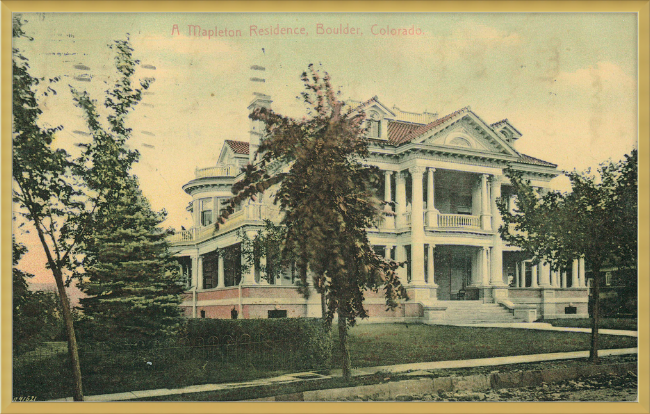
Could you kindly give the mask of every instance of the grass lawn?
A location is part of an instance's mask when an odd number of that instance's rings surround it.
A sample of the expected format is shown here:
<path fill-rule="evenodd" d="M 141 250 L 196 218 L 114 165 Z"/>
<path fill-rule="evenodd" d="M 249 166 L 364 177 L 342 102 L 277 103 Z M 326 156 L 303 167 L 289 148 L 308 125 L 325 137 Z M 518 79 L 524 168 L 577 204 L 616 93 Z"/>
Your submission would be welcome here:
<path fill-rule="evenodd" d="M 353 367 L 364 367 L 436 361 L 470 359 L 527 354 L 547 353 L 582 350 L 589 350 L 591 334 L 520 329 L 459 327 L 455 326 L 433 326 L 414 324 L 361 324 L 350 329 L 349 343 Z M 601 335 L 600 340 L 600 349 L 636 347 L 637 339 L 632 337 Z M 337 362 L 338 340 L 337 329 L 333 330 L 334 343 L 333 360 Z M 339 368 L 338 363 L 333 363 L 333 368 Z"/>
<path fill-rule="evenodd" d="M 602 329 L 636 330 L 637 330 L 637 318 L 601 318 L 599 326 Z M 591 328 L 592 321 L 589 317 L 585 319 L 560 319 L 544 320 L 554 326 L 563 327 L 568 327 Z"/>
<path fill-rule="evenodd" d="M 363 324 L 351 328 L 349 340 L 353 367 L 362 367 L 433 361 L 467 359 L 525 354 L 585 350 L 589 349 L 589 334 L 495 328 L 478 328 L 408 324 Z M 193 355 L 178 360 L 168 359 L 158 361 L 154 357 L 150 366 L 145 360 L 133 363 L 133 356 L 105 354 L 84 363 L 81 370 L 84 377 L 84 394 L 90 395 L 159 388 L 179 388 L 184 386 L 211 383 L 235 382 L 280 375 L 289 371 L 267 370 L 253 366 L 227 364 Z M 51 352 L 36 352 L 19 357 L 14 362 L 14 396 L 35 396 L 38 401 L 71 396 L 72 391 L 65 343 L 49 343 L 45 345 Z M 636 338 L 601 335 L 601 349 L 636 347 Z M 333 327 L 333 368 L 339 368 L 337 327 Z"/>

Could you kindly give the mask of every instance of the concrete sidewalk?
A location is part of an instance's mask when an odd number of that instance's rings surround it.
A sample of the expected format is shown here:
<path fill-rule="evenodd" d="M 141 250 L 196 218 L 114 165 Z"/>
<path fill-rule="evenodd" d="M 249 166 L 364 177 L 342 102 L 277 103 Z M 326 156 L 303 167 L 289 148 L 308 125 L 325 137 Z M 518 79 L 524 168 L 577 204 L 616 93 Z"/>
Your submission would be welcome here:
<path fill-rule="evenodd" d="M 331 376 L 327 376 L 311 372 L 295 373 L 272 378 L 268 378 L 239 383 L 209 384 L 190 386 L 177 389 L 161 389 L 86 396 L 84 401 L 97 402 L 124 401 L 157 397 L 215 391 L 241 389 L 273 385 L 310 381 L 342 376 L 342 371 L 338 370 L 332 370 Z M 370 375 L 378 373 L 406 373 L 417 371 L 463 368 L 512 364 L 528 363 L 546 361 L 585 358 L 589 356 L 589 351 L 577 351 L 571 352 L 526 355 L 465 360 L 415 363 L 352 369 L 352 375 L 356 377 Z M 638 354 L 638 348 L 628 348 L 624 349 L 599 350 L 599 356 L 608 356 Z M 49 401 L 58 402 L 73 402 L 71 397 Z"/>
<path fill-rule="evenodd" d="M 555 327 L 548 323 L 540 322 L 534 322 L 532 323 L 492 323 L 470 324 L 454 324 L 454 326 L 475 327 L 486 327 L 507 328 L 528 329 L 541 330 L 586 333 L 591 333 L 591 328 L 563 327 Z M 638 331 L 606 329 L 598 329 L 599 334 L 622 336 L 638 337 Z"/>

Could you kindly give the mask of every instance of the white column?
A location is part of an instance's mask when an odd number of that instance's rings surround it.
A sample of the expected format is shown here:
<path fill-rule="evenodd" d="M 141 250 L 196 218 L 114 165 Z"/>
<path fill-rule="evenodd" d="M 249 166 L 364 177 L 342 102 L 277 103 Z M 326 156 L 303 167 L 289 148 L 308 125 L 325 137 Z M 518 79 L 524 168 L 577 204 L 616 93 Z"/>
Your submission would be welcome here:
<path fill-rule="evenodd" d="M 484 286 L 488 286 L 489 284 L 489 275 L 488 258 L 488 254 L 489 248 L 487 247 L 483 247 L 482 250 L 481 259 L 482 281 L 482 285 Z"/>
<path fill-rule="evenodd" d="M 270 282 L 268 278 L 269 275 L 267 273 L 263 273 L 266 278 L 267 279 L 263 279 L 263 275 L 262 268 L 266 268 L 266 256 L 262 256 L 261 258 L 260 256 L 260 262 L 259 266 L 260 266 L 259 270 L 259 274 L 255 276 L 257 276 L 260 284 L 270 284 Z M 278 281 L 273 281 L 276 282 Z"/>
<path fill-rule="evenodd" d="M 548 263 L 542 263 L 541 266 L 540 285 L 544 287 L 548 287 L 551 285 L 550 274 L 550 267 Z"/>
<path fill-rule="evenodd" d="M 488 183 L 487 185 L 488 175 L 484 173 L 481 177 L 481 222 L 483 230 L 491 230 L 491 218 L 489 214 Z"/>
<path fill-rule="evenodd" d="M 428 244 L 428 254 L 427 263 L 428 279 L 428 283 L 433 287 L 437 287 L 437 283 L 436 285 L 435 280 L 434 274 L 435 270 L 434 255 L 435 245 L 431 244 Z"/>
<path fill-rule="evenodd" d="M 511 195 L 509 198 L 509 212 L 512 214 L 516 213 L 515 212 L 517 195 Z"/>
<path fill-rule="evenodd" d="M 198 288 L 198 282 L 199 278 L 198 273 L 198 255 L 197 257 L 193 257 L 191 258 L 192 262 L 191 269 L 192 273 L 191 278 L 191 285 L 194 287 Z"/>
<path fill-rule="evenodd" d="M 198 285 L 197 285 L 200 290 L 204 289 L 203 268 L 203 256 L 199 254 L 198 260 L 197 267 Z"/>
<path fill-rule="evenodd" d="M 412 203 L 411 226 L 411 284 L 424 284 L 424 242 L 423 201 L 423 179 L 424 167 L 414 167 L 409 169 L 412 177 Z"/>
<path fill-rule="evenodd" d="M 437 227 L 438 223 L 438 212 L 435 206 L 435 189 L 434 176 L 435 168 L 428 168 L 427 195 L 427 225 L 430 227 Z"/>
<path fill-rule="evenodd" d="M 194 227 L 198 229 L 201 225 L 200 220 L 200 198 L 199 200 L 198 198 L 193 200 L 193 204 L 192 205 L 193 211 Z"/>
<path fill-rule="evenodd" d="M 533 288 L 537 288 L 538 286 L 538 269 L 539 263 L 538 265 L 532 264 L 531 273 L 532 280 L 531 281 L 531 287 Z"/>
<path fill-rule="evenodd" d="M 392 246 L 386 245 L 385 248 L 384 258 L 387 260 L 391 260 L 391 250 Z"/>
<path fill-rule="evenodd" d="M 399 264 L 406 261 L 406 256 L 405 247 L 402 245 L 396 245 L 395 248 L 396 256 L 396 260 Z M 403 285 L 407 285 L 407 275 L 408 263 L 401 267 L 397 268 L 397 274 L 401 281 Z"/>
<path fill-rule="evenodd" d="M 244 270 L 245 263 L 245 259 L 243 253 L 240 258 L 242 265 L 242 276 L 241 285 L 248 285 L 255 284 L 254 271 L 255 273 L 254 265 L 251 265 L 248 270 Z M 254 240 L 256 236 L 256 232 L 252 231 L 248 231 L 247 235 L 250 240 Z"/>
<path fill-rule="evenodd" d="M 572 288 L 576 288 L 579 287 L 578 276 L 578 261 L 577 259 L 572 261 Z"/>
<path fill-rule="evenodd" d="M 212 223 L 214 223 L 216 222 L 219 215 L 219 197 L 213 197 L 213 207 L 212 205 L 213 216 Z"/>
<path fill-rule="evenodd" d="M 562 274 L 562 288 L 567 288 L 567 275 L 566 271 L 562 271 L 561 276 Z"/>
<path fill-rule="evenodd" d="M 224 274 L 224 263 L 223 256 L 220 251 L 218 258 L 218 278 L 217 287 L 222 289 L 225 285 Z"/>
<path fill-rule="evenodd" d="M 391 179 L 392 171 L 385 171 L 384 173 L 385 177 L 384 196 L 384 201 L 388 203 L 392 202 L 392 196 Z M 392 210 L 390 205 L 386 203 L 385 209 L 388 210 Z"/>
<path fill-rule="evenodd" d="M 405 219 L 404 214 L 406 210 L 406 190 L 405 175 L 402 171 L 396 174 L 396 227 L 399 228 L 405 226 Z"/>
<path fill-rule="evenodd" d="M 515 263 L 515 287 L 521 287 L 519 278 L 520 276 L 520 267 L 518 263 L 519 262 Z"/>
<path fill-rule="evenodd" d="M 491 192 L 490 196 L 491 200 L 492 224 L 492 228 L 495 233 L 493 236 L 493 245 L 491 259 L 491 265 L 492 285 L 500 286 L 504 286 L 505 284 L 503 280 L 503 242 L 497 231 L 498 228 L 501 224 L 501 216 L 498 210 L 496 199 L 501 197 L 501 176 L 493 176 L 491 184 Z"/>
<path fill-rule="evenodd" d="M 520 275 L 521 279 L 521 283 L 520 287 L 527 287 L 526 284 L 526 263 L 527 262 L 523 261 L 521 263 L 521 270 Z"/>
<path fill-rule="evenodd" d="M 583 257 L 582 256 L 579 260 L 579 276 L 581 287 L 586 287 L 585 270 L 585 262 Z"/>

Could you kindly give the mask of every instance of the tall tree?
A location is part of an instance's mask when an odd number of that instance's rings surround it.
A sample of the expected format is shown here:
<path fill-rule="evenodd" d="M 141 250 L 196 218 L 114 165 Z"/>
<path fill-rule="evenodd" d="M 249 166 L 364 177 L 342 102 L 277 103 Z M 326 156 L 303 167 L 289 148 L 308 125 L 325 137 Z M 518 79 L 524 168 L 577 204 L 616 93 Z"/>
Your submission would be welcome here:
<path fill-rule="evenodd" d="M 89 296 L 79 300 L 85 319 L 80 329 L 93 339 L 102 341 L 127 340 L 132 341 L 161 339 L 179 326 L 181 313 L 179 307 L 182 290 L 177 264 L 169 252 L 167 239 L 168 233 L 159 228 L 165 214 L 154 212 L 138 188 L 135 179 L 117 192 L 116 196 L 110 198 L 112 205 L 98 214 L 90 234 L 80 250 L 85 254 L 79 288 Z"/>
<path fill-rule="evenodd" d="M 387 307 L 394 308 L 400 298 L 408 297 L 395 272 L 399 264 L 379 256 L 373 251 L 365 229 L 375 226 L 381 218 L 381 204 L 377 197 L 375 186 L 379 179 L 378 168 L 365 166 L 363 162 L 370 155 L 363 125 L 364 115 L 337 98 L 327 73 L 323 76 L 310 64 L 309 71 L 302 74 L 305 90 L 301 95 L 307 107 L 308 115 L 302 119 L 287 117 L 263 108 L 255 110 L 250 116 L 253 120 L 261 120 L 266 126 L 267 133 L 258 150 L 259 163 L 246 166 L 244 178 L 233 186 L 233 197 L 217 223 L 222 223 L 240 202 L 279 183 L 275 198 L 284 214 L 282 222 L 287 228 L 282 250 L 295 259 L 299 272 L 303 294 L 308 295 L 308 270 L 313 276 L 313 284 L 318 292 L 325 295 L 327 307 L 326 321 L 329 325 L 337 314 L 344 378 L 351 378 L 350 356 L 347 341 L 348 328 L 354 325 L 357 318 L 364 318 L 368 316 L 363 304 L 365 290 L 384 288 Z"/>
<path fill-rule="evenodd" d="M 12 94 L 13 111 L 12 116 L 13 147 L 12 158 L 13 200 L 19 208 L 15 211 L 33 224 L 47 259 L 47 266 L 52 273 L 56 283 L 68 344 L 68 351 L 71 362 L 75 401 L 83 401 L 82 380 L 73 321 L 68 297 L 65 288 L 66 282 L 64 273 L 74 267 L 74 250 L 85 233 L 90 215 L 94 207 L 85 196 L 70 173 L 73 166 L 67 151 L 53 147 L 54 134 L 62 127 L 42 128 L 39 124 L 39 117 L 43 111 L 39 108 L 39 96 L 36 91 L 43 80 L 30 76 L 28 60 L 17 48 L 12 48 L 13 87 Z M 13 17 L 13 39 L 25 38 L 31 40 L 22 29 L 23 23 L 19 14 Z M 43 94 L 56 92 L 48 85 Z"/>
<path fill-rule="evenodd" d="M 138 180 L 131 172 L 131 167 L 139 158 L 139 152 L 127 148 L 131 130 L 125 123 L 128 114 L 141 99 L 143 90 L 149 87 L 151 79 L 141 81 L 140 88 L 133 87 L 131 79 L 139 62 L 132 57 L 133 50 L 128 40 L 115 41 L 111 46 L 116 52 L 115 62 L 119 77 L 113 88 L 107 91 L 104 105 L 109 113 L 104 124 L 89 93 L 72 90 L 76 104 L 82 109 L 93 139 L 86 157 L 79 162 L 82 174 L 90 190 L 103 194 L 102 208 L 95 212 L 89 234 L 81 244 L 80 251 L 83 255 L 82 270 L 78 275 L 80 289 L 89 296 L 80 300 L 86 321 L 85 327 L 95 339 L 117 339 L 144 340 L 162 337 L 180 323 L 180 295 L 182 291 L 178 269 L 168 249 L 167 233 L 160 228 L 165 212 L 155 213 L 139 188 Z"/>
<path fill-rule="evenodd" d="M 598 332 L 600 316 L 600 286 L 603 276 L 601 270 L 605 264 L 636 269 L 637 247 L 637 221 L 638 217 L 637 196 L 638 181 L 637 176 L 638 153 L 634 149 L 623 161 L 603 163 L 598 170 L 598 175 L 576 172 L 567 173 L 572 185 L 572 192 L 565 194 L 553 190 L 543 195 L 531 188 L 530 182 L 523 178 L 522 174 L 511 170 L 506 171 L 517 195 L 516 210 L 514 214 L 510 212 L 505 199 L 499 200 L 498 205 L 504 223 L 499 230 L 502 237 L 507 243 L 519 247 L 533 257 L 533 262 L 547 261 L 554 271 L 566 270 L 574 259 L 583 258 L 590 265 L 593 277 L 592 298 L 592 335 L 589 360 L 598 361 Z"/>

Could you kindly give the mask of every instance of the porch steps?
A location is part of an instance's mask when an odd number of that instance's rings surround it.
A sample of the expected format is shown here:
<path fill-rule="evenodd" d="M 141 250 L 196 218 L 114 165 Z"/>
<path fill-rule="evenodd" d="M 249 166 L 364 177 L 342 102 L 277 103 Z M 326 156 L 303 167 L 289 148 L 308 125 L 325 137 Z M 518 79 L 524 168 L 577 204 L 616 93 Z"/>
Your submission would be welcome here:
<path fill-rule="evenodd" d="M 470 324 L 493 323 L 512 323 L 525 322 L 520 318 L 515 318 L 513 314 L 507 309 L 499 304 L 491 303 L 484 303 L 480 301 L 444 301 L 444 306 L 447 306 L 444 319 L 437 323 L 450 324 Z"/>

